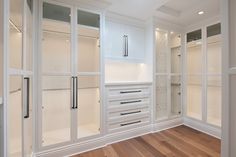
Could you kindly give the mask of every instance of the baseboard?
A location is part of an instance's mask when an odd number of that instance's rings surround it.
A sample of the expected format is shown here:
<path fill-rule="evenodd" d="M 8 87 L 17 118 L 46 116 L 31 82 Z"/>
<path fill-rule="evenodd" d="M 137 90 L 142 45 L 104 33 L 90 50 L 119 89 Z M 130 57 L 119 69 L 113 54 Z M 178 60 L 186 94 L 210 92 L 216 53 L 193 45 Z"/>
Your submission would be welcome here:
<path fill-rule="evenodd" d="M 184 117 L 184 125 L 185 125 L 199 131 L 207 134 L 217 138 L 220 139 L 221 139 L 221 129 L 218 127 L 213 126 L 199 121 L 197 120 L 191 119 L 193 118 Z"/>
<path fill-rule="evenodd" d="M 103 147 L 109 144 L 114 143 L 136 137 L 144 135 L 152 132 L 152 125 L 147 125 L 141 127 L 125 131 L 111 134 L 98 138 L 94 139 L 88 141 L 75 144 L 64 147 L 52 149 L 45 151 L 36 153 L 35 156 L 36 157 L 58 157 L 69 156 L 85 152 Z"/>
<path fill-rule="evenodd" d="M 183 118 L 181 117 L 179 118 L 177 118 L 170 120 L 159 122 L 155 124 L 153 124 L 153 132 L 160 132 L 160 131 L 176 127 L 182 125 L 183 125 Z"/>

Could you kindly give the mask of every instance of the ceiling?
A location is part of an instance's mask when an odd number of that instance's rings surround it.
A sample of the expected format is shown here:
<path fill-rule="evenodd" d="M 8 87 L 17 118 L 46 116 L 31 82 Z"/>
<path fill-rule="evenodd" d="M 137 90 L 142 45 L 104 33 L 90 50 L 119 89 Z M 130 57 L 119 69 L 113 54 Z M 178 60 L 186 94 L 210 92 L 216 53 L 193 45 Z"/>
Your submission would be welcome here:
<path fill-rule="evenodd" d="M 132 17 L 143 20 L 145 20 L 153 16 L 181 25 L 185 26 L 193 24 L 199 21 L 205 20 L 205 19 L 219 15 L 220 7 L 220 0 L 105 0 L 105 1 L 110 3 L 108 10 L 115 13 Z M 203 11 L 206 13 L 202 15 L 198 15 L 199 11 Z"/>

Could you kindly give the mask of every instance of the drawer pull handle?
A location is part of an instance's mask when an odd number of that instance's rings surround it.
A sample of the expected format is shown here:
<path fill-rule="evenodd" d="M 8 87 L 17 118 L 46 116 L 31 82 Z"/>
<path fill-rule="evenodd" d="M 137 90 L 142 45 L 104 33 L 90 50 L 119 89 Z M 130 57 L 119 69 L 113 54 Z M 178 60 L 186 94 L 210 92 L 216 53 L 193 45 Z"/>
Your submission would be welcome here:
<path fill-rule="evenodd" d="M 120 126 L 125 126 L 134 124 L 139 123 L 141 123 L 141 121 L 137 121 L 128 123 L 120 124 Z"/>
<path fill-rule="evenodd" d="M 142 102 L 142 100 L 138 100 L 136 101 L 132 101 L 120 102 L 120 104 L 124 104 L 135 103 Z"/>
<path fill-rule="evenodd" d="M 140 111 L 129 112 L 125 113 L 120 113 L 120 115 L 123 115 L 121 116 L 126 115 L 132 114 L 139 113 L 142 111 L 138 110 Z"/>
<path fill-rule="evenodd" d="M 120 94 L 135 93 L 138 93 L 143 91 L 141 90 L 137 90 L 135 91 L 121 91 Z"/>

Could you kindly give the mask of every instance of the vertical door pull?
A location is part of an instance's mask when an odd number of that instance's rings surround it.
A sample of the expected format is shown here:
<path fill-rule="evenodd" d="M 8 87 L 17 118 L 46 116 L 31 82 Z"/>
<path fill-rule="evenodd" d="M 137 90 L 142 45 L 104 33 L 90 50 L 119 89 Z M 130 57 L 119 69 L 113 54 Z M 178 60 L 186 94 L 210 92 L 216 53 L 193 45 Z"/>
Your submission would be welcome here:
<path fill-rule="evenodd" d="M 124 35 L 123 38 L 123 56 L 126 57 L 126 49 L 127 51 L 126 44 L 126 35 Z"/>
<path fill-rule="evenodd" d="M 74 87 L 74 83 L 75 77 L 72 76 L 71 80 L 72 79 L 71 81 L 72 83 L 71 87 L 72 85 L 72 104 L 71 108 L 74 109 L 75 109 L 75 94 L 74 89 L 75 91 Z"/>
<path fill-rule="evenodd" d="M 24 110 L 24 117 L 25 119 L 29 118 L 30 114 L 29 116 L 29 112 L 30 98 L 30 78 L 26 77 L 24 79 L 24 89 L 25 91 L 24 94 L 25 92 L 24 97 L 24 105 L 25 103 L 24 107 L 25 105 Z"/>
<path fill-rule="evenodd" d="M 128 48 L 128 35 L 126 35 L 126 56 L 127 58 L 129 54 L 127 53 L 129 53 Z"/>
<path fill-rule="evenodd" d="M 75 109 L 79 108 L 78 107 L 78 77 L 75 77 L 75 85 L 76 83 L 75 88 L 76 88 L 75 91 L 75 95 L 76 93 L 75 98 Z"/>

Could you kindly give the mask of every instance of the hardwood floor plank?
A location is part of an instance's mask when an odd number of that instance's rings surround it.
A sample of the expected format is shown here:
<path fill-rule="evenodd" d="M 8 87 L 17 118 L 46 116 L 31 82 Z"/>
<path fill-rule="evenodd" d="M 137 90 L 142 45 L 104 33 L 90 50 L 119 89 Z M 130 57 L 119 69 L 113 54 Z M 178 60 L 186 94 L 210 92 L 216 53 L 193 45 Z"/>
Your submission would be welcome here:
<path fill-rule="evenodd" d="M 220 146 L 221 148 L 220 140 L 208 135 L 201 132 L 193 129 L 186 126 L 180 126 L 174 128 L 163 131 L 157 133 L 149 134 L 138 137 L 124 141 L 112 144 L 100 149 L 98 149 L 78 155 L 72 157 L 220 157 Z"/>

